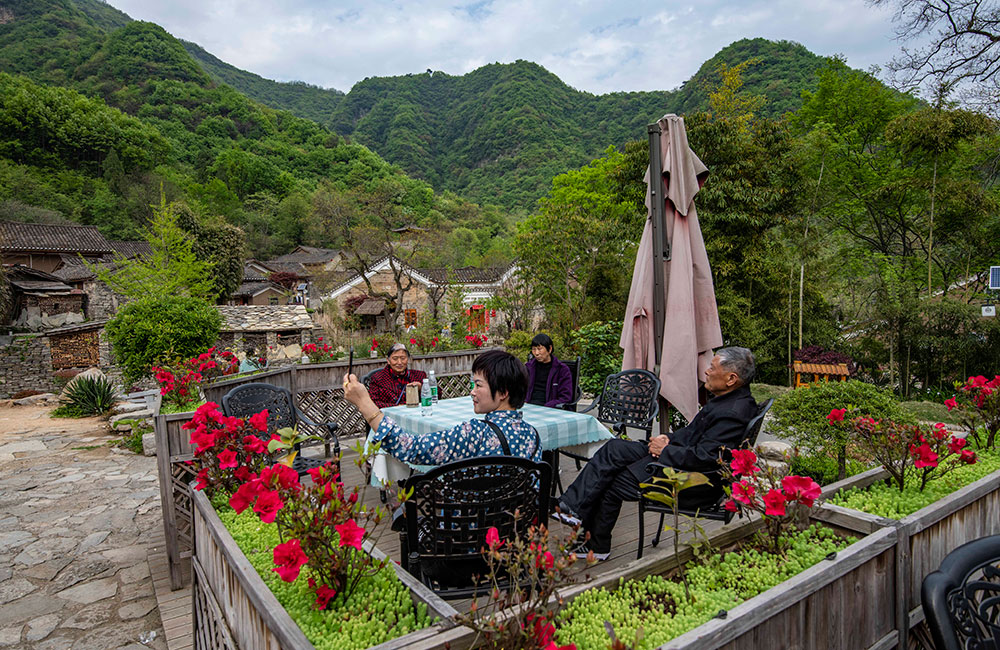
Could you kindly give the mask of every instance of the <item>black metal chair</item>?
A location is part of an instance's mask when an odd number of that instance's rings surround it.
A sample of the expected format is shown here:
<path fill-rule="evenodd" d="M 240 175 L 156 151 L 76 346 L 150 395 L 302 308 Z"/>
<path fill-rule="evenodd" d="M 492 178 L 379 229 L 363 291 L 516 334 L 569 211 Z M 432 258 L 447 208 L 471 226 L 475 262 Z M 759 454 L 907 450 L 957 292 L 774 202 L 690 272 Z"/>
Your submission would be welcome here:
<path fill-rule="evenodd" d="M 921 592 L 923 611 L 937 650 L 1000 650 L 1000 534 L 966 543 L 951 551 L 942 562 L 938 570 L 924 577 Z"/>
<path fill-rule="evenodd" d="M 718 520 L 729 523 L 734 515 L 722 506 L 728 497 L 723 490 L 719 495 L 719 489 L 713 485 L 691 487 L 685 492 L 680 493 L 678 512 L 687 516 Z M 646 488 L 640 495 L 638 502 L 639 522 L 639 531 L 637 559 L 641 558 L 643 554 L 645 536 L 644 525 L 644 516 L 647 511 L 655 512 L 660 514 L 659 522 L 656 533 L 652 541 L 654 547 L 658 545 L 664 526 L 664 519 L 667 514 L 673 514 L 673 509 L 664 503 L 647 498 L 645 495 L 658 489 L 654 488 Z M 748 422 L 739 446 L 747 446 L 751 448 L 755 445 L 765 417 L 774 402 L 772 397 L 759 406 L 757 415 Z M 704 472 L 714 484 L 721 480 L 721 475 L 717 472 Z M 666 466 L 659 463 L 650 463 L 651 473 Z"/>
<path fill-rule="evenodd" d="M 640 369 L 631 369 L 610 375 L 606 378 L 602 392 L 589 407 L 579 412 L 588 413 L 596 409 L 595 417 L 620 437 L 626 437 L 628 427 L 644 430 L 647 441 L 651 436 L 653 423 L 659 411 L 657 396 L 660 388 L 660 380 L 651 372 Z M 555 482 L 561 494 L 564 491 L 559 473 L 559 462 L 562 455 L 574 460 L 578 470 L 582 467 L 581 463 L 589 460 L 586 456 L 562 450 L 555 450 L 553 466 L 556 475 Z"/>
<path fill-rule="evenodd" d="M 579 382 L 579 372 L 581 360 L 579 356 L 571 360 L 560 360 L 569 368 L 571 375 L 573 388 L 571 401 L 560 404 L 555 406 L 564 410 L 576 412 L 577 406 L 582 394 Z"/>
<path fill-rule="evenodd" d="M 246 418 L 268 409 L 268 431 L 258 436 L 265 440 L 270 439 L 270 435 L 280 429 L 302 423 L 315 430 L 324 438 L 325 455 L 328 459 L 331 455 L 331 442 L 333 457 L 340 459 L 340 446 L 336 431 L 339 427 L 337 422 L 329 422 L 321 425 L 314 422 L 295 406 L 292 394 L 288 389 L 264 383 L 250 383 L 235 387 L 223 396 L 222 401 L 223 412 L 228 416 Z M 304 457 L 301 453 L 301 444 L 294 446 L 297 452 L 292 468 L 301 475 L 313 468 L 324 465 L 326 461 Z"/>
<path fill-rule="evenodd" d="M 441 466 L 407 479 L 407 488 L 412 488 L 414 494 L 404 503 L 406 531 L 400 534 L 401 566 L 445 599 L 466 598 L 489 593 L 488 565 L 480 551 L 487 546 L 485 539 L 489 527 L 497 527 L 501 539 L 509 539 L 526 532 L 529 526 L 545 522 L 548 517 L 551 469 L 548 464 L 516 457 L 504 456 L 466 459 Z"/>

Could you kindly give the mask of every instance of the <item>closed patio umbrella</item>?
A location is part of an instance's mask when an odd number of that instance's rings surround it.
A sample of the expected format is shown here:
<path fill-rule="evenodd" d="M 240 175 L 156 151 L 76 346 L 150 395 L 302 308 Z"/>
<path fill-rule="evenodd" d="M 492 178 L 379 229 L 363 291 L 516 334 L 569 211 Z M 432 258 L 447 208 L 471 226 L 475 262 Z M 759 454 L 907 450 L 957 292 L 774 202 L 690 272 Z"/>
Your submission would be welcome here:
<path fill-rule="evenodd" d="M 650 139 L 650 167 L 646 173 L 648 215 L 638 249 L 620 342 L 624 352 L 622 369 L 641 368 L 654 372 L 661 380 L 661 397 L 668 401 L 690 421 L 698 411 L 698 387 L 717 347 L 723 344 L 710 267 L 693 200 L 709 171 L 689 147 L 683 119 L 670 113 L 648 127 Z M 661 431 L 665 428 L 665 418 L 661 418 Z"/>

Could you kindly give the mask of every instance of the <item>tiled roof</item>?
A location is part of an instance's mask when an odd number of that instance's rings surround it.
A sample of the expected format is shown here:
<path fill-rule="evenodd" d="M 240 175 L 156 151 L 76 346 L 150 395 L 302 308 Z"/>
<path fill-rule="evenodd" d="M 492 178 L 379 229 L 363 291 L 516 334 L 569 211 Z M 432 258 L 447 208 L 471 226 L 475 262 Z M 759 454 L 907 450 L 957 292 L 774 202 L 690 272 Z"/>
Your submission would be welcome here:
<path fill-rule="evenodd" d="M 267 280 L 267 276 L 249 264 L 245 264 L 244 266 L 242 279 L 244 283 L 249 282 L 259 282 Z"/>
<path fill-rule="evenodd" d="M 355 315 L 379 315 L 383 313 L 385 308 L 385 300 L 383 299 L 369 298 L 359 305 L 354 312 Z"/>
<path fill-rule="evenodd" d="M 76 282 L 90 279 L 96 276 L 86 265 L 81 263 L 75 258 L 69 260 L 65 259 L 70 256 L 63 255 L 63 265 L 52 274 L 65 282 Z"/>
<path fill-rule="evenodd" d="M 117 253 L 129 259 L 140 257 L 147 258 L 153 256 L 153 250 L 150 244 L 146 240 L 126 241 L 109 240 L 108 242 Z"/>
<path fill-rule="evenodd" d="M 301 263 L 294 261 L 282 261 L 275 259 L 266 261 L 267 266 L 277 272 L 290 272 L 298 274 L 299 276 L 306 277 L 311 275 Z"/>
<path fill-rule="evenodd" d="M 7 251 L 62 252 L 74 252 L 94 254 L 111 254 L 113 250 L 112 246 L 100 233 L 95 226 L 35 224 L 12 222 L 0 222 L 0 250 Z"/>
<path fill-rule="evenodd" d="M 464 267 L 452 269 L 455 281 L 461 284 L 492 284 L 498 282 L 510 266 L 505 267 L 491 268 Z M 436 283 L 443 284 L 449 281 L 447 268 L 425 268 L 416 270 Z"/>
<path fill-rule="evenodd" d="M 54 293 L 69 293 L 73 291 L 73 288 L 61 282 L 56 281 L 11 279 L 10 284 L 23 292 Z"/>
<path fill-rule="evenodd" d="M 256 331 L 260 332 L 273 331 L 311 329 L 314 324 L 304 305 L 249 305 L 245 306 L 216 306 L 223 318 L 221 330 L 227 332 L 237 332 Z"/>
<path fill-rule="evenodd" d="M 327 262 L 335 258 L 340 254 L 339 250 L 305 246 L 299 246 L 295 251 L 278 257 L 273 260 L 266 262 L 270 267 L 271 262 L 294 262 L 302 264 L 318 264 Z"/>
<path fill-rule="evenodd" d="M 253 296 L 260 292 L 269 288 L 275 289 L 277 291 L 284 292 L 283 288 L 274 283 L 267 281 L 245 281 L 242 282 L 233 295 L 238 296 Z"/>

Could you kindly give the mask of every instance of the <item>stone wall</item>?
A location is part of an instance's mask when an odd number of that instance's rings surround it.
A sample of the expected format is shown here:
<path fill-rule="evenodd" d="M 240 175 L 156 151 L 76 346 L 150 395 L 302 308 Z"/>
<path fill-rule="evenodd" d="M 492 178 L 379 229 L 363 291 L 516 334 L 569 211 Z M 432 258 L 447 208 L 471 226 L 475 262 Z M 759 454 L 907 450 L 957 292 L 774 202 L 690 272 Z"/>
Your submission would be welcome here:
<path fill-rule="evenodd" d="M 94 320 L 109 319 L 116 315 L 120 307 L 127 303 L 127 299 L 116 293 L 106 284 L 98 280 L 94 279 L 83 283 L 83 289 L 87 296 L 86 314 L 89 319 Z"/>
<path fill-rule="evenodd" d="M 84 293 L 73 293 L 71 294 L 50 295 L 26 294 L 21 295 L 20 313 L 27 312 L 28 316 L 55 315 L 70 312 L 83 312 L 83 302 L 85 297 Z"/>
<path fill-rule="evenodd" d="M 60 383 L 53 374 L 51 349 L 48 337 L 37 335 L 15 335 L 9 343 L 0 346 L 0 397 L 6 398 L 23 390 L 34 390 L 44 392 L 58 392 Z"/>

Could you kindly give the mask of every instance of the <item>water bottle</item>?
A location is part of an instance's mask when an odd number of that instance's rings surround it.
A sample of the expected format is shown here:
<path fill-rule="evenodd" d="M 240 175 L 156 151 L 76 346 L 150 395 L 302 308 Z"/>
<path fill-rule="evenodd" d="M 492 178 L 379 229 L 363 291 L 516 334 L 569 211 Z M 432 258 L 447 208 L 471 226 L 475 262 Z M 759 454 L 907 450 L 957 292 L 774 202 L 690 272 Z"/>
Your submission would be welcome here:
<path fill-rule="evenodd" d="M 439 398 L 438 393 L 438 386 L 434 369 L 430 370 L 428 380 L 431 392 L 431 398 L 433 404 L 437 404 Z"/>
<path fill-rule="evenodd" d="M 469 377 L 470 381 L 470 394 L 475 388 L 475 382 L 474 375 L 472 374 L 471 373 Z"/>
<path fill-rule="evenodd" d="M 421 393 L 421 415 L 426 416 L 431 415 L 433 410 L 431 389 L 429 384 L 429 380 L 426 378 L 422 380 Z"/>

